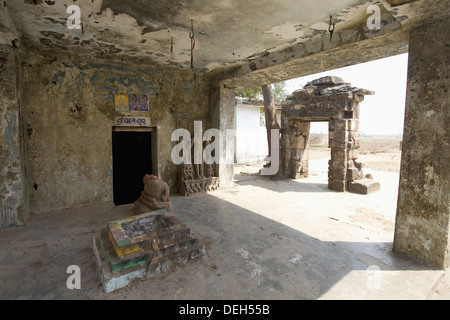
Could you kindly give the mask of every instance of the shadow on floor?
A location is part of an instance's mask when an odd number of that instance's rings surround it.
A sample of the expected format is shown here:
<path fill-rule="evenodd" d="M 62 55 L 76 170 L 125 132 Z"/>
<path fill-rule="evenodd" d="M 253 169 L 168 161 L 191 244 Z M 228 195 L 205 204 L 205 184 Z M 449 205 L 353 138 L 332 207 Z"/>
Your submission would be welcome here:
<path fill-rule="evenodd" d="M 262 177 L 257 174 L 253 175 L 250 175 L 244 178 L 235 179 L 235 184 L 242 186 L 246 186 L 250 185 L 252 186 L 264 188 L 272 191 L 279 192 L 327 192 L 331 193 L 335 191 L 330 190 L 327 183 L 319 183 L 311 182 L 310 180 L 306 181 L 302 181 L 302 179 L 295 180 L 293 179 L 283 179 L 278 180 L 272 179 L 268 177 Z"/>
<path fill-rule="evenodd" d="M 322 241 L 312 236 L 219 198 L 212 193 L 190 197 L 172 196 L 172 213 L 189 226 L 199 239 L 206 244 L 207 252 L 203 258 L 158 278 L 135 282 L 128 287 L 109 294 L 103 292 L 92 248 L 92 238 L 103 224 L 132 214 L 132 205 L 115 207 L 110 203 L 90 207 L 66 210 L 56 213 L 30 217 L 27 226 L 0 230 L 0 295 L 0 299 L 319 299 L 334 290 L 330 298 L 360 297 L 391 298 L 390 294 L 372 290 L 368 284 L 373 274 L 371 266 L 378 268 L 381 284 L 388 292 L 391 285 L 400 290 L 394 282 L 401 278 L 408 284 L 407 291 L 398 293 L 399 298 L 417 297 L 418 292 L 424 292 L 435 278 L 434 273 L 424 278 L 420 272 L 436 271 L 392 253 L 392 242 L 368 242 Z M 82 285 L 80 290 L 69 290 L 66 286 L 68 275 L 66 271 L 69 265 L 77 265 L 81 268 Z M 408 271 L 417 272 L 409 279 L 404 280 Z"/>

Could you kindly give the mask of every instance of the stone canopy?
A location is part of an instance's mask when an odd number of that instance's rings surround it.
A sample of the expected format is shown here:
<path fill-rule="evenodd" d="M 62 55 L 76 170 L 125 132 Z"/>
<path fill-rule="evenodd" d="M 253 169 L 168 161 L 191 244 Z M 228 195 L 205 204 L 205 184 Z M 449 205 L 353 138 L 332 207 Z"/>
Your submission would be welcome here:
<path fill-rule="evenodd" d="M 374 95 L 373 91 L 355 87 L 338 77 L 332 76 L 327 76 L 312 81 L 306 84 L 303 89 L 296 90 L 286 100 L 282 107 L 281 126 L 281 154 L 282 172 L 285 177 L 295 179 L 308 177 L 309 140 L 310 122 L 315 121 L 329 121 L 329 146 L 331 150 L 331 159 L 329 160 L 328 181 L 329 188 L 336 191 L 351 191 L 366 194 L 379 189 L 379 183 L 364 177 L 363 170 L 363 163 L 357 161 L 359 154 L 359 119 L 360 111 L 359 102 L 363 101 L 365 95 Z"/>
<path fill-rule="evenodd" d="M 352 86 L 350 83 L 345 82 L 342 78 L 334 76 L 325 76 L 307 83 L 303 89 L 296 90 L 286 98 L 286 103 L 302 101 L 316 101 L 334 99 L 351 99 L 363 101 L 365 95 L 374 95 L 376 92 L 365 89 Z"/>

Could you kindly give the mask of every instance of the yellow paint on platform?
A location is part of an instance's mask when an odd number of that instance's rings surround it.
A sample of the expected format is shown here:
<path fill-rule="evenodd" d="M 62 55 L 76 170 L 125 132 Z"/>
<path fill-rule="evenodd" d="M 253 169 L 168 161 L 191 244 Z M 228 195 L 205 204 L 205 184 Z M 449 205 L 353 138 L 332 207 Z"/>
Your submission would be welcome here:
<path fill-rule="evenodd" d="M 158 214 L 163 214 L 168 211 L 165 209 L 155 211 L 146 213 L 109 222 L 107 225 L 109 238 L 118 257 L 121 257 L 128 254 L 143 250 L 142 244 L 146 241 L 150 241 L 154 236 L 153 232 L 145 235 L 132 238 L 128 237 L 122 226 L 124 223 L 128 223 L 137 220 L 153 215 Z M 175 219 L 173 216 L 169 219 Z"/>
<path fill-rule="evenodd" d="M 116 242 L 113 236 L 110 231 L 108 233 L 115 252 L 118 257 L 121 257 L 128 254 L 142 250 L 142 247 L 138 244 L 133 244 L 122 247 L 119 247 Z"/>

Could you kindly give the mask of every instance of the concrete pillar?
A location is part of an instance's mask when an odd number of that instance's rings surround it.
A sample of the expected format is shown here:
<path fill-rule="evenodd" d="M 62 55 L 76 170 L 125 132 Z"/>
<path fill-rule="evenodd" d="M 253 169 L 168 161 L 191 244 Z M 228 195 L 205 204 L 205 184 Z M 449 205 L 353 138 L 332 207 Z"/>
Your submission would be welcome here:
<path fill-rule="evenodd" d="M 235 141 L 234 137 L 236 124 L 235 113 L 235 90 L 221 87 L 211 88 L 210 103 L 210 118 L 212 122 L 212 128 L 219 129 L 222 135 L 222 141 L 221 141 L 223 148 L 220 157 L 219 164 L 216 166 L 219 178 L 219 184 L 220 188 L 228 188 L 233 186 L 234 168 Z M 233 134 L 233 136 L 225 134 L 228 132 Z"/>
<path fill-rule="evenodd" d="M 450 125 L 449 89 L 450 59 L 448 33 L 450 27 L 449 16 L 442 19 L 431 21 L 424 25 L 412 29 L 410 34 L 408 76 L 404 131 L 402 147 L 402 156 L 394 244 L 394 251 L 405 254 L 415 259 L 443 269 L 449 267 L 449 233 L 450 169 L 449 131 Z"/>
<path fill-rule="evenodd" d="M 16 60 L 14 49 L 12 47 L 0 45 L 0 227 L 19 226 L 25 224 L 28 217 L 28 204 L 26 195 L 25 178 L 22 144 L 22 124 L 20 110 L 20 104 L 18 84 L 19 82 L 19 65 Z"/>

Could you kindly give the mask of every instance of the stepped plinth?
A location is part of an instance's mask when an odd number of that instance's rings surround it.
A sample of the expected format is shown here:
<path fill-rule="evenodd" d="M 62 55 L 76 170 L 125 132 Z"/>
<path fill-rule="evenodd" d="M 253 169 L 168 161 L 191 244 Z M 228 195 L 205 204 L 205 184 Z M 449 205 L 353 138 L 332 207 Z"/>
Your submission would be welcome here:
<path fill-rule="evenodd" d="M 192 236 L 189 228 L 166 209 L 155 211 L 110 222 L 103 227 L 94 238 L 93 246 L 100 272 L 104 290 L 108 293 L 124 287 L 134 280 L 154 277 L 164 272 L 168 272 L 184 264 L 188 261 L 199 257 L 205 254 L 205 246 Z"/>

